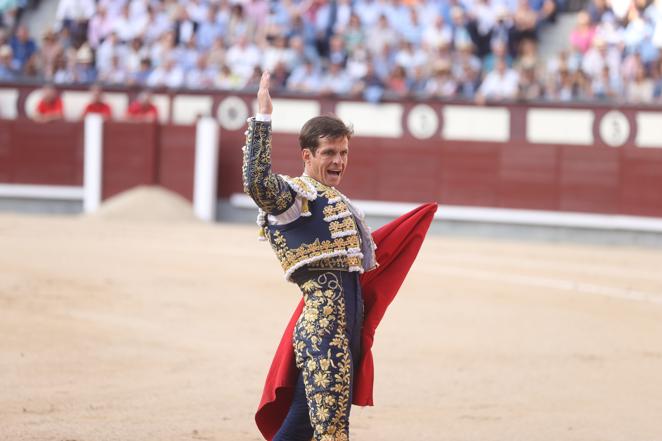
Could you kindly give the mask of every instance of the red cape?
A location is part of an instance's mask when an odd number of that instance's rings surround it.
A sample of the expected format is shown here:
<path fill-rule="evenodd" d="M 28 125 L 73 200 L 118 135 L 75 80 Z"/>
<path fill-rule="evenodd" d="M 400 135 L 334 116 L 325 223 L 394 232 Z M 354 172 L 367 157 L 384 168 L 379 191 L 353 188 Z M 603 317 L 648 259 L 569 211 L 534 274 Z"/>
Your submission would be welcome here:
<path fill-rule="evenodd" d="M 389 305 L 397 293 L 417 255 L 438 205 L 432 203 L 421 206 L 385 225 L 372 234 L 377 247 L 376 254 L 379 267 L 362 275 L 360 280 L 364 302 L 364 320 L 361 339 L 362 345 L 362 354 L 354 381 L 353 404 L 362 406 L 373 405 L 373 389 L 374 367 L 371 349 L 373 344 L 375 331 Z M 270 441 L 279 429 L 286 416 L 290 406 L 298 374 L 292 343 L 292 337 L 295 324 L 303 308 L 303 298 L 288 323 L 271 365 L 265 384 L 261 401 L 255 416 L 256 423 L 264 438 Z"/>

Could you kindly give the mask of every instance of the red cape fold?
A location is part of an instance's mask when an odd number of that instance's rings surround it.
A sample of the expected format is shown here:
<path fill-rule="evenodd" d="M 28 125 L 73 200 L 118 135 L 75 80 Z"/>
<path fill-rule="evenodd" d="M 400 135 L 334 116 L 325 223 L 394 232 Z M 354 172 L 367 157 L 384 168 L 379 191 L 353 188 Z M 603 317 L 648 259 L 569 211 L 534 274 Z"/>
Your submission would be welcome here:
<path fill-rule="evenodd" d="M 431 203 L 422 205 L 378 229 L 372 235 L 377 246 L 376 255 L 379 267 L 362 275 L 360 281 L 364 303 L 364 320 L 361 339 L 362 343 L 362 352 L 358 370 L 354 379 L 353 404 L 362 406 L 373 405 L 374 364 L 371 350 L 376 329 L 403 282 L 419 251 L 437 208 L 437 204 Z M 303 298 L 293 314 L 286 328 L 271 365 L 265 384 L 261 401 L 255 416 L 256 424 L 265 439 L 271 440 L 284 421 L 290 406 L 298 373 L 296 366 L 292 342 L 292 337 L 295 324 L 303 308 Z"/>

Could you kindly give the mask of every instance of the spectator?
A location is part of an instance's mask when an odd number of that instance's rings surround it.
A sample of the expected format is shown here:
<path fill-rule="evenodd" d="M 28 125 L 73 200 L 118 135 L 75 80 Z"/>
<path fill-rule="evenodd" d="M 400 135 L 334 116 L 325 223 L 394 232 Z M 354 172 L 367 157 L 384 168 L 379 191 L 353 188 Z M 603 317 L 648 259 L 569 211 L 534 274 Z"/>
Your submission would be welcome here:
<path fill-rule="evenodd" d="M 626 88 L 626 95 L 625 97 L 628 102 L 638 104 L 647 104 L 653 102 L 655 84 L 652 79 L 648 77 L 645 68 L 640 62 L 635 69 L 635 76 L 633 80 L 629 82 Z"/>
<path fill-rule="evenodd" d="M 140 69 L 140 64 L 142 59 L 149 57 L 149 52 L 140 38 L 136 38 L 131 41 L 129 46 L 123 50 L 123 58 L 120 60 L 124 71 L 128 75 L 137 71 Z"/>
<path fill-rule="evenodd" d="M 259 85 L 262 74 L 262 70 L 257 66 L 253 70 L 253 72 L 245 82 L 242 86 L 244 89 L 253 90 L 257 90 Z"/>
<path fill-rule="evenodd" d="M 265 0 L 247 0 L 244 4 L 247 19 L 252 25 L 256 29 L 264 29 L 266 24 L 269 13 L 269 2 Z"/>
<path fill-rule="evenodd" d="M 215 71 L 209 67 L 207 60 L 207 55 L 201 53 L 198 57 L 195 67 L 187 72 L 185 78 L 185 87 L 191 89 L 211 89 L 214 85 Z"/>
<path fill-rule="evenodd" d="M 441 98 L 451 98 L 455 96 L 457 91 L 458 85 L 451 72 L 451 63 L 445 60 L 440 60 L 434 67 L 434 74 L 431 79 L 427 82 L 426 91 L 430 96 Z"/>
<path fill-rule="evenodd" d="M 396 53 L 394 59 L 395 64 L 401 66 L 407 70 L 407 74 L 411 75 L 416 67 L 427 65 L 429 62 L 428 54 L 420 48 L 416 48 L 411 42 L 402 39 L 399 50 Z"/>
<path fill-rule="evenodd" d="M 290 57 L 288 55 L 288 61 L 289 63 L 288 68 L 290 71 L 299 65 L 303 64 L 304 60 L 309 59 L 314 60 L 318 60 L 317 54 L 315 53 L 310 54 L 308 48 L 307 49 L 303 40 L 300 36 L 294 35 L 289 40 Z"/>
<path fill-rule="evenodd" d="M 175 43 L 175 33 L 172 31 L 168 31 L 162 35 L 158 42 L 153 45 L 150 50 L 150 59 L 152 67 L 159 67 L 163 60 L 172 57 L 176 57 L 177 47 Z"/>
<path fill-rule="evenodd" d="M 95 5 L 94 0 L 60 0 L 56 13 L 56 20 L 61 28 L 66 28 L 69 34 L 73 40 L 75 45 L 78 46 L 86 40 L 89 21 L 95 12 Z"/>
<path fill-rule="evenodd" d="M 99 45 L 113 30 L 113 19 L 107 14 L 107 8 L 103 5 L 98 5 L 96 12 L 89 22 L 88 27 L 87 40 L 90 46 L 95 50 Z"/>
<path fill-rule="evenodd" d="M 150 3 L 146 12 L 147 16 L 144 30 L 140 36 L 145 43 L 150 45 L 159 40 L 163 34 L 169 31 L 171 26 L 170 21 L 167 15 L 164 11 L 161 3 Z"/>
<path fill-rule="evenodd" d="M 518 88 L 518 74 L 513 70 L 508 67 L 505 59 L 501 58 L 496 61 L 495 69 L 487 74 L 477 93 L 477 102 L 482 103 L 486 101 L 512 100 L 517 96 Z"/>
<path fill-rule="evenodd" d="M 248 37 L 243 36 L 238 39 L 237 44 L 231 47 L 226 54 L 226 61 L 232 72 L 242 78 L 246 81 L 253 73 L 255 68 L 259 65 L 261 55 L 259 50 L 253 43 L 249 42 Z"/>
<path fill-rule="evenodd" d="M 298 92 L 307 93 L 316 93 L 320 90 L 321 84 L 321 78 L 315 64 L 310 60 L 306 60 L 303 64 L 294 69 L 287 81 L 287 89 Z"/>
<path fill-rule="evenodd" d="M 662 0 L 654 0 L 645 10 L 644 14 L 647 20 L 654 25 L 653 33 L 651 37 L 652 44 L 658 49 L 662 49 Z"/>
<path fill-rule="evenodd" d="M 289 72 L 285 64 L 281 61 L 279 61 L 274 68 L 271 74 L 271 87 L 277 91 L 285 89 L 289 75 Z M 262 72 L 260 69 L 260 75 Z M 259 80 L 258 83 L 259 86 Z"/>
<path fill-rule="evenodd" d="M 230 12 L 230 16 L 228 20 L 227 31 L 226 36 L 227 34 L 228 43 L 233 46 L 243 39 L 245 40 L 250 35 L 254 35 L 255 28 L 254 28 L 253 24 L 248 21 L 244 13 L 244 8 L 241 3 L 233 3 Z M 251 66 L 251 71 L 246 75 L 249 75 L 252 70 Z"/>
<path fill-rule="evenodd" d="M 386 81 L 386 87 L 389 93 L 393 94 L 399 97 L 404 97 L 408 94 L 408 90 L 407 75 L 404 67 L 400 65 L 396 65 L 392 70 L 389 76 Z"/>
<path fill-rule="evenodd" d="M 362 96 L 366 101 L 375 103 L 380 101 L 386 88 L 386 84 L 377 73 L 372 62 L 366 65 L 366 72 L 355 85 L 352 90 L 352 94 Z"/>
<path fill-rule="evenodd" d="M 152 102 L 152 95 L 150 91 L 145 90 L 139 94 L 135 101 L 130 104 L 127 110 L 127 119 L 134 121 L 149 121 L 153 122 L 158 120 L 158 111 Z"/>
<path fill-rule="evenodd" d="M 408 78 L 407 85 L 408 91 L 410 96 L 417 98 L 424 98 L 428 81 L 428 75 L 425 66 L 419 66 L 414 68 L 412 74 Z"/>
<path fill-rule="evenodd" d="M 464 43 L 459 48 L 453 58 L 453 64 L 452 73 L 455 78 L 461 78 L 466 71 L 466 66 L 468 66 L 472 72 L 480 72 L 481 68 L 481 60 L 473 54 L 474 46 L 470 43 Z"/>
<path fill-rule="evenodd" d="M 608 0 L 593 0 L 588 2 L 586 10 L 590 17 L 590 22 L 594 24 L 599 23 L 603 20 L 603 18 L 607 13 L 613 17 L 613 13 L 610 6 L 608 4 Z"/>
<path fill-rule="evenodd" d="M 90 88 L 91 100 L 86 106 L 82 114 L 81 118 L 85 118 L 89 114 L 99 114 L 105 119 L 112 119 L 112 111 L 109 105 L 103 101 L 103 92 L 101 88 L 97 83 Z"/>
<path fill-rule="evenodd" d="M 587 51 L 582 60 L 581 65 L 581 70 L 592 78 L 600 74 L 604 66 L 607 65 L 612 73 L 612 74 L 616 74 L 620 71 L 621 63 L 621 56 L 620 51 L 616 48 L 609 48 L 604 40 L 596 37 L 593 42 L 593 47 Z"/>
<path fill-rule="evenodd" d="M 508 10 L 503 6 L 499 6 L 496 10 L 496 20 L 494 25 L 490 34 L 490 46 L 493 47 L 499 44 L 503 45 L 507 49 L 514 45 L 511 44 L 511 37 L 513 33 L 513 21 L 509 14 Z M 488 54 L 482 51 L 486 49 L 480 46 L 478 48 L 478 56 L 484 56 Z"/>
<path fill-rule="evenodd" d="M 55 34 L 51 29 L 47 29 L 43 36 L 41 49 L 39 52 L 40 64 L 44 77 L 48 80 L 52 80 L 55 72 L 55 66 L 57 58 L 61 56 L 63 52 L 63 48 L 57 39 Z"/>
<path fill-rule="evenodd" d="M 584 72 L 580 70 L 580 71 L 575 72 L 574 85 L 574 96 L 571 98 L 574 100 L 581 101 L 585 101 L 593 99 L 591 77 Z"/>
<path fill-rule="evenodd" d="M 517 96 L 518 100 L 529 101 L 536 100 L 542 97 L 542 88 L 536 76 L 536 66 L 534 60 L 528 58 L 521 63 L 519 71 L 519 82 Z"/>
<path fill-rule="evenodd" d="M 189 41 L 194 35 L 196 24 L 191 18 L 186 8 L 182 3 L 177 8 L 174 23 L 174 46 L 179 45 L 180 43 Z"/>
<path fill-rule="evenodd" d="M 465 99 L 470 100 L 474 100 L 480 83 L 480 70 L 476 69 L 475 66 L 465 61 L 461 66 L 462 69 L 460 74 L 456 76 L 457 80 L 457 95 Z"/>
<path fill-rule="evenodd" d="M 109 84 L 120 85 L 128 83 L 129 76 L 126 70 L 122 65 L 122 62 L 119 57 L 115 55 L 111 60 L 111 67 L 105 72 L 100 75 L 99 80 L 104 83 Z"/>
<path fill-rule="evenodd" d="M 11 38 L 10 43 L 13 58 L 12 60 L 13 68 L 18 72 L 22 72 L 26 64 L 31 57 L 34 56 L 37 50 L 37 46 L 33 39 L 29 36 L 27 27 L 24 25 L 20 25 L 17 29 L 15 35 Z"/>
<path fill-rule="evenodd" d="M 121 10 L 120 15 L 114 19 L 114 23 L 112 31 L 116 34 L 119 40 L 123 43 L 127 43 L 139 35 L 140 28 L 139 23 L 133 21 L 130 15 L 129 3 L 125 3 Z"/>
<path fill-rule="evenodd" d="M 621 22 L 625 21 L 627 14 L 630 9 L 632 4 L 632 0 L 608 0 L 607 3 L 609 5 L 610 9 L 614 14 L 617 20 Z"/>
<path fill-rule="evenodd" d="M 519 47 L 519 51 L 517 59 L 519 61 L 515 64 L 520 65 L 526 63 L 536 66 L 538 65 L 537 46 L 535 41 L 531 40 L 523 40 Z"/>
<path fill-rule="evenodd" d="M 505 60 L 508 67 L 511 67 L 513 63 L 513 59 L 508 52 L 507 47 L 505 43 L 501 41 L 495 41 L 492 47 L 492 53 L 485 57 L 483 63 L 483 68 L 486 75 L 493 70 L 497 60 Z"/>
<path fill-rule="evenodd" d="M 209 50 L 212 46 L 215 40 L 223 37 L 223 28 L 217 25 L 216 18 L 217 10 L 211 6 L 207 12 L 206 17 L 199 24 L 195 35 L 198 49 L 205 50 Z"/>
<path fill-rule="evenodd" d="M 420 45 L 422 40 L 423 26 L 419 18 L 416 8 L 411 6 L 406 9 L 406 17 L 404 17 L 399 27 L 399 33 L 402 39 L 405 41 L 415 45 Z"/>
<path fill-rule="evenodd" d="M 496 23 L 496 15 L 493 7 L 488 0 L 477 0 L 471 9 L 470 18 L 471 29 L 474 36 L 474 40 L 478 49 L 478 53 L 483 54 L 488 53 L 490 47 L 492 34 L 493 29 Z"/>
<path fill-rule="evenodd" d="M 152 72 L 150 59 L 146 57 L 141 59 L 139 69 L 134 72 L 129 72 L 128 76 L 128 80 L 129 84 L 143 86 L 147 85 L 147 80 Z"/>
<path fill-rule="evenodd" d="M 117 57 L 121 60 L 125 60 L 127 48 L 119 41 L 119 39 L 116 32 L 111 32 L 107 38 L 99 46 L 96 52 L 96 58 L 95 62 L 97 70 L 100 72 L 108 71 L 111 67 L 113 57 Z"/>
<path fill-rule="evenodd" d="M 382 53 L 385 47 L 388 48 L 395 46 L 398 41 L 398 36 L 396 32 L 389 24 L 385 15 L 381 15 L 378 20 L 377 26 L 369 28 L 366 35 L 367 47 L 374 54 L 378 54 Z"/>
<path fill-rule="evenodd" d="M 384 78 L 388 77 L 390 73 L 395 65 L 394 54 L 388 46 L 384 46 L 381 52 L 373 55 L 373 60 L 377 74 Z"/>
<path fill-rule="evenodd" d="M 445 22 L 442 15 L 436 15 L 431 24 L 427 25 L 424 30 L 422 36 L 422 43 L 427 47 L 433 50 L 437 49 L 443 45 L 449 45 L 452 39 L 452 32 Z"/>
<path fill-rule="evenodd" d="M 156 68 L 149 76 L 147 80 L 147 85 L 153 88 L 157 87 L 178 88 L 182 87 L 184 83 L 184 73 L 183 69 L 179 67 L 173 57 L 169 57 L 164 63 Z"/>
<path fill-rule="evenodd" d="M 327 95 L 331 94 L 338 95 L 343 95 L 348 94 L 351 90 L 353 85 L 350 77 L 344 70 L 341 64 L 337 63 L 333 63 L 329 66 L 328 71 L 322 78 L 320 84 L 320 93 Z"/>
<path fill-rule="evenodd" d="M 10 82 L 16 80 L 16 73 L 12 66 L 12 51 L 10 45 L 4 45 L 0 47 L 0 82 Z"/>
<path fill-rule="evenodd" d="M 45 122 L 57 120 L 61 120 L 63 117 L 63 103 L 56 90 L 52 85 L 46 84 L 42 89 L 41 97 L 37 104 L 35 119 L 41 122 Z"/>
<path fill-rule="evenodd" d="M 591 47 L 595 33 L 595 28 L 592 24 L 588 12 L 584 11 L 580 11 L 577 15 L 577 20 L 576 25 L 570 34 L 570 42 L 573 48 L 582 54 L 583 54 Z"/>
<path fill-rule="evenodd" d="M 536 12 L 538 19 L 539 24 L 550 22 L 548 23 L 553 23 L 556 19 L 557 9 L 557 5 L 555 0 L 529 0 L 529 3 L 532 9 Z"/>
<path fill-rule="evenodd" d="M 74 82 L 75 78 L 73 67 L 74 62 L 69 60 L 69 55 L 72 51 L 68 51 L 63 53 L 55 60 L 53 78 L 53 82 L 56 84 L 69 84 Z"/>
<path fill-rule="evenodd" d="M 359 47 L 354 51 L 349 59 L 348 59 L 346 67 L 346 71 L 352 79 L 352 81 L 357 82 L 366 75 L 368 68 L 368 64 L 372 62 L 372 57 L 370 57 L 367 50 L 363 47 Z"/>
<path fill-rule="evenodd" d="M 601 21 L 597 24 L 594 38 L 599 38 L 605 41 L 609 46 L 616 47 L 622 46 L 624 39 L 624 30 L 616 21 L 614 16 L 611 12 L 604 15 Z"/>
<path fill-rule="evenodd" d="M 301 14 L 295 13 L 292 18 L 290 26 L 286 36 L 291 40 L 294 35 L 302 39 L 305 47 L 307 57 L 312 58 L 314 56 L 316 60 L 319 56 L 315 44 L 315 30 L 312 24 L 306 21 Z"/>
<path fill-rule="evenodd" d="M 365 32 L 358 15 L 352 14 L 349 19 L 347 27 L 339 33 L 344 39 L 344 45 L 348 53 L 352 54 L 357 47 L 365 45 Z"/>
<path fill-rule="evenodd" d="M 324 58 L 328 58 L 330 37 L 333 35 L 333 28 L 335 17 L 337 10 L 337 0 L 332 2 L 329 0 L 314 0 L 312 7 L 308 10 L 311 14 L 311 21 L 313 24 L 315 32 L 315 46 L 320 57 Z"/>
<path fill-rule="evenodd" d="M 652 33 L 650 26 L 643 18 L 640 13 L 636 8 L 631 8 L 628 13 L 627 25 L 625 27 L 623 38 L 624 38 L 625 48 L 628 53 L 631 53 L 639 51 L 646 37 Z"/>
<path fill-rule="evenodd" d="M 97 73 L 93 63 L 93 55 L 91 50 L 87 44 L 83 44 L 76 54 L 76 66 L 74 72 L 74 81 L 81 84 L 89 84 L 96 81 Z"/>
<path fill-rule="evenodd" d="M 177 49 L 175 53 L 176 53 L 177 64 L 186 72 L 191 69 L 194 68 L 197 62 L 200 51 L 197 49 L 195 37 L 192 37 L 182 48 L 181 44 Z"/>
<path fill-rule="evenodd" d="M 471 33 L 468 26 L 468 23 L 465 12 L 461 7 L 457 6 L 451 9 L 452 28 L 452 37 L 451 44 L 452 48 L 456 48 L 464 44 L 473 44 L 471 37 Z"/>
<path fill-rule="evenodd" d="M 228 65 L 224 64 L 220 67 L 220 71 L 215 80 L 215 85 L 218 89 L 225 90 L 236 90 L 241 88 L 245 84 L 245 79 L 236 74 L 232 71 Z"/>
<path fill-rule="evenodd" d="M 357 2 L 355 6 L 355 12 L 359 17 L 362 24 L 367 28 L 373 28 L 381 18 L 383 11 L 381 7 L 376 0 L 362 0 L 364 1 Z"/>
<path fill-rule="evenodd" d="M 187 0 L 185 3 L 186 14 L 189 18 L 196 26 L 203 21 L 206 15 L 209 8 L 208 3 L 200 0 Z M 184 41 L 188 41 L 188 37 L 187 39 Z"/>
<path fill-rule="evenodd" d="M 346 63 L 348 55 L 345 49 L 344 44 L 344 39 L 339 35 L 332 35 L 329 40 L 329 48 L 328 59 L 330 63 L 334 64 L 339 64 L 344 67 Z"/>
<path fill-rule="evenodd" d="M 660 102 L 662 101 L 662 57 L 657 60 L 652 69 L 652 78 L 654 83 L 654 87 L 653 96 L 655 101 Z"/>
<path fill-rule="evenodd" d="M 606 64 L 602 69 L 600 75 L 592 78 L 591 91 L 594 98 L 599 100 L 616 99 L 621 95 L 620 77 L 611 75 L 609 68 Z"/>
<path fill-rule="evenodd" d="M 225 57 L 226 53 L 223 41 L 221 38 L 217 38 L 214 42 L 211 48 L 207 53 L 208 57 L 208 62 L 209 66 L 217 71 L 220 71 L 220 67 L 225 63 Z"/>
<path fill-rule="evenodd" d="M 352 15 L 352 0 L 337 0 L 336 9 L 335 20 L 333 26 L 333 34 L 341 35 L 346 32 L 348 26 Z"/>
<path fill-rule="evenodd" d="M 288 71 L 294 64 L 295 53 L 291 48 L 287 47 L 287 42 L 285 36 L 276 36 L 273 45 L 269 45 L 263 52 L 261 67 L 265 70 L 273 71 L 275 66 L 280 63 L 287 67 Z"/>
<path fill-rule="evenodd" d="M 529 39 L 537 41 L 537 35 L 538 17 L 536 13 L 531 7 L 528 0 L 518 0 L 518 4 L 513 17 L 513 27 L 511 33 L 509 53 L 513 55 L 517 53 L 519 46 L 522 40 Z"/>

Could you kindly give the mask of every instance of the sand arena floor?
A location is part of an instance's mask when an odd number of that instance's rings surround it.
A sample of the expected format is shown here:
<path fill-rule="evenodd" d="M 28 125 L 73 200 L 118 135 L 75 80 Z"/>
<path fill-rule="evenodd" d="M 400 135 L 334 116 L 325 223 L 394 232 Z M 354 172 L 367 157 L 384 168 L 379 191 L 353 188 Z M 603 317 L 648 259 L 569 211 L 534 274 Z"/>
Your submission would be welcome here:
<path fill-rule="evenodd" d="M 109 441 L 260 440 L 252 418 L 274 350 L 299 295 L 295 286 L 285 283 L 269 246 L 256 240 L 255 227 L 187 222 L 114 221 L 68 217 L 34 217 L 0 214 L 0 440 Z M 662 254 L 661 250 L 475 240 L 430 236 L 377 334 L 374 351 L 376 365 L 375 408 L 352 408 L 351 435 L 356 441 L 497 441 L 512 440 L 662 441 Z"/>

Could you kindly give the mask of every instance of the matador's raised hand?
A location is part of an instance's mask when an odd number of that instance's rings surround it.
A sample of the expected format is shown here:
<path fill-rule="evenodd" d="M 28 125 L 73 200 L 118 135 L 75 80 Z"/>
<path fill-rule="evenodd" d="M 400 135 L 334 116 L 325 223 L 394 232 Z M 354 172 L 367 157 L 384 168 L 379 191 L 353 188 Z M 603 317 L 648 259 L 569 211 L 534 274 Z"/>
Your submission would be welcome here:
<path fill-rule="evenodd" d="M 258 113 L 265 114 L 272 114 L 273 107 L 269 91 L 270 79 L 270 73 L 267 69 L 262 74 L 257 95 L 258 107 Z"/>

